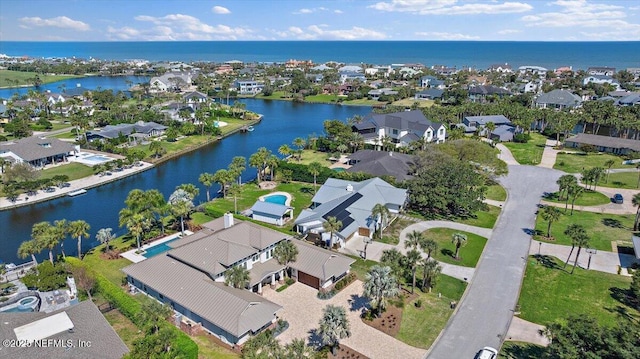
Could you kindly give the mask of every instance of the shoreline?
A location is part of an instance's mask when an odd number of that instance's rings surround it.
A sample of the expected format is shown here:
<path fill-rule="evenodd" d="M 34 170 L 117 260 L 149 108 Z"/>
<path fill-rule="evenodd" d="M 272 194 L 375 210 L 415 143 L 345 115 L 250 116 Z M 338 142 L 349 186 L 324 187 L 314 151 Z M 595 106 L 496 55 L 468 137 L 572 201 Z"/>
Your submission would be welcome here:
<path fill-rule="evenodd" d="M 25 194 L 20 194 L 15 202 L 11 202 L 5 197 L 0 197 L 0 211 L 10 210 L 26 206 L 33 204 L 37 204 L 64 197 L 70 192 L 81 189 L 91 189 L 129 177 L 149 170 L 164 162 L 190 152 L 197 150 L 234 134 L 240 132 L 241 128 L 237 128 L 223 135 L 218 136 L 202 143 L 171 154 L 168 154 L 154 161 L 144 162 L 142 167 L 134 167 L 131 169 L 125 169 L 121 172 L 115 172 L 110 176 L 99 176 L 95 174 L 90 176 L 68 182 L 72 185 L 65 188 L 56 188 L 56 191 L 52 193 L 47 193 L 40 191 L 34 196 L 29 197 Z M 247 125 L 254 125 L 261 122 L 263 115 L 259 115 L 259 119 L 247 121 Z"/>

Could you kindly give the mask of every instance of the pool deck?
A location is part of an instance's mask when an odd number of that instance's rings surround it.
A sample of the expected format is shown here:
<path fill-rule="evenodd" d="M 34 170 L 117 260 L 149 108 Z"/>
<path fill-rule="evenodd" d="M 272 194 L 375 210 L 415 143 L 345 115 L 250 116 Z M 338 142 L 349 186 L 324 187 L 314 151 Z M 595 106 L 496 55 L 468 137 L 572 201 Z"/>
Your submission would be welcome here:
<path fill-rule="evenodd" d="M 140 249 L 144 251 L 148 249 L 164 243 L 172 240 L 177 238 L 182 234 L 179 232 L 165 237 L 144 245 Z M 126 252 L 120 254 L 120 256 L 125 258 L 134 263 L 140 262 L 146 259 L 148 259 L 141 254 L 137 254 L 137 249 L 133 249 Z M 193 232 L 189 231 L 185 231 L 186 236 L 193 234 Z"/>
<path fill-rule="evenodd" d="M 264 202 L 266 197 L 277 195 L 281 195 L 286 197 L 285 205 L 287 206 L 291 206 L 292 196 L 289 194 L 290 193 L 278 191 L 280 192 L 275 192 L 269 193 L 259 197 L 259 200 Z"/>

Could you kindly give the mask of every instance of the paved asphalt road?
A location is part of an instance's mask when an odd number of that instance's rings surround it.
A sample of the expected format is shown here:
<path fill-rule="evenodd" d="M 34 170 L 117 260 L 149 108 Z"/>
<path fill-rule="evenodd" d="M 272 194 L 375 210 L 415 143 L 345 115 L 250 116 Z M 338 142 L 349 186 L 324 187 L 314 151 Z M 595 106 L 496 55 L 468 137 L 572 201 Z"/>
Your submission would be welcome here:
<path fill-rule="evenodd" d="M 529 229 L 534 228 L 536 208 L 543 193 L 557 190 L 556 180 L 564 173 L 556 170 L 539 167 L 509 165 L 509 176 L 499 178 L 499 182 L 507 189 L 508 197 L 501 215 L 488 242 L 467 293 L 459 305 L 457 313 L 453 316 L 439 339 L 426 358 L 433 359 L 472 359 L 483 346 L 501 347 L 502 338 L 507 331 L 519 296 L 520 287 L 530 244 Z"/>

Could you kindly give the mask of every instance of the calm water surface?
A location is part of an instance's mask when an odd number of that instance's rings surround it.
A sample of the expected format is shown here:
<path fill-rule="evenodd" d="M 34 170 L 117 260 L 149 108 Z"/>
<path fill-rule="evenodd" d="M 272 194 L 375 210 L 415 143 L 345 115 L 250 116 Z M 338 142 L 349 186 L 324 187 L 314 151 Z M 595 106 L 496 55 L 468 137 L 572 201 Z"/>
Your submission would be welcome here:
<path fill-rule="evenodd" d="M 82 241 L 86 250 L 96 245 L 95 234 L 100 228 L 112 227 L 118 235 L 124 234 L 126 230 L 118 228 L 118 212 L 124 205 L 124 200 L 131 189 L 159 189 L 167 199 L 176 186 L 185 183 L 193 183 L 200 187 L 201 192 L 195 203 L 203 202 L 206 198 L 205 189 L 197 180 L 202 172 L 214 172 L 221 168 L 226 168 L 233 156 L 243 156 L 247 158 L 260 147 L 266 147 L 276 154 L 279 146 L 285 143 L 289 144 L 297 137 L 307 137 L 310 133 L 323 134 L 323 120 L 332 119 L 344 120 L 357 114 L 364 115 L 371 111 L 369 107 L 340 106 L 315 104 L 299 104 L 282 101 L 249 100 L 241 100 L 247 104 L 247 109 L 264 115 L 263 121 L 255 127 L 255 131 L 246 133 L 238 133 L 206 147 L 163 163 L 153 169 L 110 184 L 89 190 L 87 194 L 72 198 L 66 197 L 47 202 L 0 212 L 0 261 L 19 263 L 25 261 L 17 258 L 16 252 L 21 242 L 29 239 L 32 225 L 41 221 L 52 221 L 60 219 L 74 220 L 83 219 L 91 225 L 91 239 Z M 65 252 L 71 254 L 76 252 L 76 239 L 68 239 L 64 244 Z M 246 181 L 255 176 L 255 169 L 248 168 L 243 176 Z M 47 254 L 43 251 L 39 258 L 44 258 Z"/>

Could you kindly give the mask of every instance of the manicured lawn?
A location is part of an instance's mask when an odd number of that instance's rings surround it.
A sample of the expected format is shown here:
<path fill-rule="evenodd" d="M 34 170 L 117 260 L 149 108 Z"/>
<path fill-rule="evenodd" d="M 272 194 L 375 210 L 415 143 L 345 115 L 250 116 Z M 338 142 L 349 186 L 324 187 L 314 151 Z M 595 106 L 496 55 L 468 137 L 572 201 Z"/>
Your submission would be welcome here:
<path fill-rule="evenodd" d="M 526 143 L 522 143 L 508 142 L 504 144 L 511 152 L 516 160 L 522 165 L 536 165 L 540 163 L 547 138 L 541 134 L 531 133 L 531 139 Z"/>
<path fill-rule="evenodd" d="M 286 100 L 291 101 L 292 97 L 285 97 L 285 92 L 283 91 L 275 91 L 269 96 L 264 96 L 263 94 L 259 94 L 254 97 L 260 99 L 281 100 Z M 286 93 L 287 96 L 291 96 L 291 94 L 290 93 Z"/>
<path fill-rule="evenodd" d="M 601 181 L 599 182 L 599 186 L 606 187 L 618 188 L 633 189 L 638 189 L 639 172 L 622 172 L 620 173 L 610 173 L 608 183 Z"/>
<path fill-rule="evenodd" d="M 399 244 L 399 237 L 401 232 L 408 226 L 415 222 L 401 218 L 397 218 L 383 231 L 383 235 L 382 239 L 378 239 L 377 233 L 374 237 L 374 240 L 384 243 L 395 245 Z"/>
<path fill-rule="evenodd" d="M 485 195 L 486 198 L 489 199 L 499 201 L 505 201 L 507 197 L 507 193 L 505 189 L 501 186 L 497 184 L 496 185 L 492 185 L 487 187 L 487 191 Z"/>
<path fill-rule="evenodd" d="M 214 219 L 214 218 L 200 212 L 196 212 L 191 214 L 191 219 L 194 224 L 199 225 L 210 221 Z"/>
<path fill-rule="evenodd" d="M 359 280 L 364 281 L 367 273 L 372 266 L 379 264 L 378 262 L 371 260 L 364 260 L 358 256 L 346 255 L 349 257 L 357 261 L 351 265 L 351 271 L 354 272 Z"/>
<path fill-rule="evenodd" d="M 71 162 L 66 164 L 42 170 L 40 173 L 40 178 L 51 178 L 57 175 L 65 175 L 69 176 L 69 180 L 74 180 L 90 176 L 94 174 L 92 167 L 81 164 L 75 162 Z"/>
<path fill-rule="evenodd" d="M 579 224 L 583 226 L 590 238 L 589 247 L 606 251 L 612 251 L 611 241 L 620 240 L 629 240 L 633 226 L 634 214 L 622 215 L 618 215 L 579 211 L 574 211 L 573 215 L 569 215 L 570 210 L 566 214 L 562 215 L 558 221 L 552 223 L 551 231 L 551 235 L 555 239 L 549 243 L 567 245 L 571 245 L 571 239 L 563 233 L 570 224 Z M 548 222 L 544 221 L 540 214 L 537 218 L 535 228 L 538 234 L 546 236 Z"/>
<path fill-rule="evenodd" d="M 70 129 L 69 131 L 65 132 L 53 136 L 49 136 L 52 137 L 62 139 L 75 139 L 76 137 L 76 133 L 75 129 Z"/>
<path fill-rule="evenodd" d="M 418 290 L 415 291 L 420 294 L 418 298 L 404 305 L 403 313 L 399 332 L 396 338 L 412 346 L 425 349 L 430 347 L 445 326 L 449 318 L 453 311 L 450 307 L 450 301 L 458 301 L 461 297 L 466 284 L 460 280 L 444 275 L 440 275 L 436 286 L 431 293 L 422 293 Z M 416 307 L 415 302 L 420 299 L 423 302 L 420 308 Z M 438 293 L 443 295 L 438 299 Z"/>
<path fill-rule="evenodd" d="M 229 350 L 218 345 L 212 341 L 211 337 L 206 334 L 198 334 L 200 335 L 190 337 L 198 346 L 198 358 L 225 359 L 236 359 L 241 357 L 239 355 Z"/>
<path fill-rule="evenodd" d="M 562 270 L 563 262 L 552 257 L 543 257 L 540 263 L 531 255 L 528 260 L 519 303 L 521 312 L 520 317 L 526 320 L 543 325 L 553 321 L 573 315 L 588 315 L 597 319 L 600 324 L 612 326 L 619 322 L 621 314 L 627 317 L 638 319 L 640 315 L 638 311 L 616 299 L 622 291 L 626 291 L 629 287 L 631 279 L 623 276 L 595 271 L 584 270 L 578 267 L 572 276 L 568 265 L 568 271 Z"/>
<path fill-rule="evenodd" d="M 347 100 L 343 101 L 342 104 L 345 105 L 367 106 L 374 106 L 378 105 L 382 106 L 384 104 L 383 103 L 376 100 L 371 100 L 364 98 L 363 99 Z"/>
<path fill-rule="evenodd" d="M 590 153 L 588 154 L 580 152 L 581 153 L 560 153 L 557 155 L 556 162 L 553 168 L 564 171 L 568 173 L 579 173 L 584 169 L 582 168 L 589 169 L 595 167 L 602 167 L 606 169 L 605 162 L 609 160 L 614 160 L 615 164 L 611 168 L 634 168 L 631 166 L 622 164 L 623 160 L 621 157 L 609 154 L 601 153 Z"/>
<path fill-rule="evenodd" d="M 470 233 L 447 228 L 435 228 L 423 232 L 425 237 L 435 240 L 438 244 L 438 250 L 432 254 L 435 259 L 442 262 L 469 267 L 475 267 L 481 255 L 487 240 L 486 238 Z M 460 259 L 453 258 L 455 251 L 455 246 L 452 242 L 452 235 L 455 233 L 461 233 L 467 235 L 467 242 L 464 246 L 460 248 L 459 255 Z"/>
<path fill-rule="evenodd" d="M 333 104 L 331 103 L 336 103 L 338 98 L 337 95 L 329 94 L 320 94 L 316 95 L 306 96 L 305 99 L 306 102 L 324 103 Z"/>
<path fill-rule="evenodd" d="M 503 345 L 499 354 L 498 358 L 503 359 L 536 359 L 541 358 L 544 352 L 545 348 L 534 344 L 521 342 L 506 341 Z"/>
<path fill-rule="evenodd" d="M 611 199 L 602 193 L 589 190 L 587 190 L 575 201 L 575 205 L 582 206 L 592 206 L 606 204 L 610 203 Z M 559 201 L 558 198 L 558 192 L 555 192 L 544 198 L 545 201 L 560 203 L 565 203 L 565 200 Z M 571 201 L 569 201 L 569 208 L 571 205 Z"/>
<path fill-rule="evenodd" d="M 474 226 L 486 228 L 492 228 L 494 227 L 501 210 L 499 207 L 488 205 L 488 210 L 484 211 L 480 211 L 476 213 L 476 218 L 469 218 L 457 220 L 455 221 L 457 222 Z"/>
<path fill-rule="evenodd" d="M 432 100 L 418 100 L 411 98 L 406 98 L 408 99 L 404 99 L 396 101 L 392 103 L 392 106 L 406 107 L 410 107 L 417 103 L 419 108 L 426 108 L 430 107 L 434 105 L 434 101 Z"/>
<path fill-rule="evenodd" d="M 114 309 L 110 311 L 103 314 L 105 318 L 113 328 L 126 345 L 131 351 L 133 348 L 133 343 L 144 336 L 144 332 L 140 331 L 136 325 L 131 322 L 128 318 L 121 314 L 118 309 Z M 100 298 L 95 298 L 101 300 L 95 304 L 107 302 Z"/>
<path fill-rule="evenodd" d="M 83 76 L 69 75 L 53 75 L 39 74 L 32 72 L 26 72 L 7 70 L 0 70 L 0 87 L 11 87 L 28 85 L 29 86 L 33 86 L 36 75 L 38 76 L 43 84 L 54 82 L 71 78 L 77 78 Z"/>
<path fill-rule="evenodd" d="M 307 165 L 313 162 L 317 162 L 324 166 L 328 167 L 333 163 L 327 159 L 332 155 L 325 152 L 310 150 L 303 150 L 302 156 L 300 161 L 298 161 L 296 153 L 293 153 L 293 157 L 289 158 L 289 162 L 294 163 Z M 292 144 L 288 144 L 291 148 L 295 150 L 295 148 Z"/>

